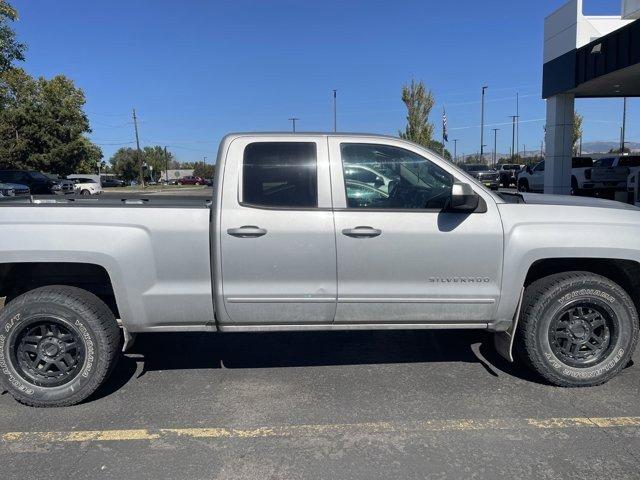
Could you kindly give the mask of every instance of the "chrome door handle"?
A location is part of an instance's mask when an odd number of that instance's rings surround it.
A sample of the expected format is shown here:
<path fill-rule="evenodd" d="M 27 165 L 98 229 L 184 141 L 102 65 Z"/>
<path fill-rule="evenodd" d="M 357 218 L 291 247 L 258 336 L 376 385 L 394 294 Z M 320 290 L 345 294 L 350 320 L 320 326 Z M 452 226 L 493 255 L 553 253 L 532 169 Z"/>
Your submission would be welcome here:
<path fill-rule="evenodd" d="M 368 226 L 360 226 L 350 229 L 343 229 L 342 232 L 343 235 L 355 238 L 372 238 L 381 235 L 382 231 Z"/>
<path fill-rule="evenodd" d="M 267 233 L 267 230 L 259 227 L 249 225 L 251 226 L 244 226 L 237 228 L 231 228 L 226 231 L 229 235 L 241 238 L 251 238 L 263 236 Z"/>

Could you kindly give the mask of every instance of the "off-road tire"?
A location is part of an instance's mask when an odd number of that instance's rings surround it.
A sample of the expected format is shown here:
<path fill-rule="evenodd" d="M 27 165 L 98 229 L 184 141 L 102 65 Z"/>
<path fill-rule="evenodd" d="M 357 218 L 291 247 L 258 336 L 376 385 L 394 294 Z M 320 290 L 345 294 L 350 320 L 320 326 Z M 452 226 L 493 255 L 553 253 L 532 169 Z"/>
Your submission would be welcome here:
<path fill-rule="evenodd" d="M 104 302 L 91 293 L 75 287 L 63 286 L 45 286 L 20 295 L 7 304 L 0 312 L 0 381 L 13 397 L 23 404 L 35 407 L 57 407 L 74 405 L 83 401 L 96 391 L 112 371 L 119 357 L 119 347 L 121 343 L 121 333 L 113 314 Z M 77 350 L 67 347 L 68 358 L 73 358 L 72 352 L 76 352 L 76 363 L 64 361 L 62 366 L 72 365 L 67 373 L 57 372 L 57 367 L 51 367 L 49 374 L 59 376 L 52 379 L 31 363 L 25 360 L 25 344 L 37 353 L 33 353 L 31 358 L 37 356 L 35 363 L 44 356 L 43 349 L 47 348 L 56 352 L 57 357 L 46 357 L 50 363 L 64 353 L 65 345 L 75 344 Z M 58 333 L 68 332 L 56 338 L 54 328 L 47 330 L 46 325 L 56 325 Z M 39 340 L 30 340 L 39 336 L 29 336 L 33 331 L 42 332 Z M 51 347 L 54 341 L 62 347 Z"/>
<path fill-rule="evenodd" d="M 536 281 L 526 288 L 523 298 L 520 319 L 516 337 L 516 352 L 521 360 L 551 384 L 564 387 L 583 387 L 603 384 L 618 374 L 629 362 L 639 338 L 638 314 L 632 300 L 624 289 L 608 278 L 588 272 L 567 272 L 548 276 Z M 591 330 L 583 332 L 584 327 L 576 325 L 580 340 L 568 326 L 572 322 L 577 324 L 583 321 L 587 326 L 596 324 L 583 319 L 595 315 L 602 310 L 601 318 L 610 317 L 608 335 L 598 334 L 598 338 L 609 338 L 606 348 L 602 347 L 599 356 L 578 360 L 563 352 L 563 342 L 582 343 Z M 591 347 L 583 345 L 577 355 L 592 355 Z M 572 315 L 577 307 L 580 312 L 589 312 L 588 305 L 594 306 L 590 314 L 585 316 Z M 557 339 L 558 332 L 563 336 L 571 336 L 572 340 Z M 595 335 L 589 342 L 597 343 Z M 592 363 L 577 364 L 581 361 Z M 562 330 L 556 329 L 562 324 Z"/>

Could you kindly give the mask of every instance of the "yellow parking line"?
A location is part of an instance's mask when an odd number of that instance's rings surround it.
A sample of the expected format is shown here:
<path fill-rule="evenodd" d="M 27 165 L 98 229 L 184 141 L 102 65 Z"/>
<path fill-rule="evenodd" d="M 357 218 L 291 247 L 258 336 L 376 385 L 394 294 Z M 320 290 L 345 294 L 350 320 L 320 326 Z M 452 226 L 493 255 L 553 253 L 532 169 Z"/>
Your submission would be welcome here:
<path fill-rule="evenodd" d="M 263 427 L 245 429 L 217 427 L 213 428 L 163 428 L 154 430 L 138 429 L 32 432 L 8 432 L 0 434 L 0 443 L 52 443 L 114 441 L 134 441 L 164 439 L 179 437 L 219 439 L 230 438 L 243 439 L 273 437 L 317 437 L 325 435 L 359 434 L 412 433 L 458 431 L 548 429 L 640 427 L 640 417 L 573 417 L 575 418 L 519 419 L 450 419 L 403 423 L 397 422 L 379 422 L 340 424 L 298 425 Z"/>

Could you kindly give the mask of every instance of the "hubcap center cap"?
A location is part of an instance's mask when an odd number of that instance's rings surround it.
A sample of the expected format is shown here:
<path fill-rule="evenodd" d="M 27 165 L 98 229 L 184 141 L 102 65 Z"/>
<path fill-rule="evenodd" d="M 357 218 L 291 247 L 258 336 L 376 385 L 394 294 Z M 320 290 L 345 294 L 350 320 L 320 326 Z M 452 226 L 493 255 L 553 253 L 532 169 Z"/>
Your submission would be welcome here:
<path fill-rule="evenodd" d="M 588 333 L 589 332 L 589 328 L 585 325 L 582 323 L 573 324 L 570 328 L 571 333 L 577 338 L 581 339 L 585 337 Z"/>

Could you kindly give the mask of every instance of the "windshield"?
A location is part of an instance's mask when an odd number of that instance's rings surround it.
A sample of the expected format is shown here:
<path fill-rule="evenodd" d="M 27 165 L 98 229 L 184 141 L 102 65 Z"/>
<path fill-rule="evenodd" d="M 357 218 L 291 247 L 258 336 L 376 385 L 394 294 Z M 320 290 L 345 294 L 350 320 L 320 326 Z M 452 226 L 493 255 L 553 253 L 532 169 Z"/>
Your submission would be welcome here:
<path fill-rule="evenodd" d="M 45 181 L 49 179 L 43 174 L 39 172 L 35 171 L 31 171 L 30 170 L 29 175 L 32 179 L 43 181 Z"/>

